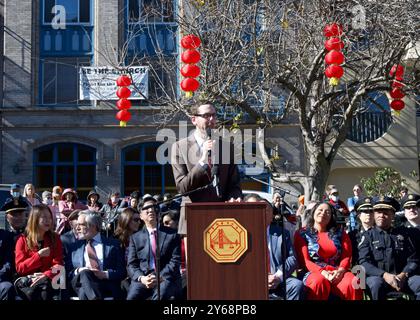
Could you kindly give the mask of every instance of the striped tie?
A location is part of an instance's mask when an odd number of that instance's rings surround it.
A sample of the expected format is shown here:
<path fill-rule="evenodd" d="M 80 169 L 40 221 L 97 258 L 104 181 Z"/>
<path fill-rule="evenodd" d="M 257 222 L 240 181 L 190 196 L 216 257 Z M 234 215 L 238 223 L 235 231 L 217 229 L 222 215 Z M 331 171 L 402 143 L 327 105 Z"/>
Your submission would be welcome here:
<path fill-rule="evenodd" d="M 89 261 L 91 268 L 99 270 L 99 263 L 97 255 L 92 243 L 95 240 L 91 239 L 87 241 L 87 245 L 86 245 Z"/>

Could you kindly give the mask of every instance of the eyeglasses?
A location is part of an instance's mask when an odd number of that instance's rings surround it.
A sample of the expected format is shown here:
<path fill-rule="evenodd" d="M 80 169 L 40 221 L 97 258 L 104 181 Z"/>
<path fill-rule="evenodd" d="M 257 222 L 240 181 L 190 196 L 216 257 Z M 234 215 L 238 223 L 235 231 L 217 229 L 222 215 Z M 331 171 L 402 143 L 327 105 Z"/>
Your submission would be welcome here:
<path fill-rule="evenodd" d="M 196 114 L 193 116 L 203 117 L 201 118 L 210 119 L 211 117 L 215 118 L 216 117 L 216 113 L 207 113 L 203 114 Z"/>

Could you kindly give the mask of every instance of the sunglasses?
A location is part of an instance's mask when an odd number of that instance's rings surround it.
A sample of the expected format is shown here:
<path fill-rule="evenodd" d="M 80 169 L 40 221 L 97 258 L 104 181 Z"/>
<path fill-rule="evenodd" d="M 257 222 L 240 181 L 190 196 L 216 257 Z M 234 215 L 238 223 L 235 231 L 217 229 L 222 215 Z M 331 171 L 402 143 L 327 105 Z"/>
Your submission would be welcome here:
<path fill-rule="evenodd" d="M 207 113 L 203 114 L 196 114 L 193 116 L 203 117 L 201 118 L 210 119 L 211 117 L 215 118 L 216 117 L 216 113 Z"/>

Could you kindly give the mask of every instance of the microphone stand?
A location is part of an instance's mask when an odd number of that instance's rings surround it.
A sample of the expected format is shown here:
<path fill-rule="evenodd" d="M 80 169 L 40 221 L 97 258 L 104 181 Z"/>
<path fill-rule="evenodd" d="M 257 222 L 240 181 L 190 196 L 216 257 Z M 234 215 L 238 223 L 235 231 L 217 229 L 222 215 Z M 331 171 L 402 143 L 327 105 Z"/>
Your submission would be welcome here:
<path fill-rule="evenodd" d="M 156 250 L 155 265 L 157 281 L 157 300 L 161 300 L 160 291 L 160 251 L 159 234 L 159 230 L 160 226 L 159 223 L 160 219 L 157 213 L 157 222 L 156 243 Z M 190 191 L 186 192 L 182 194 L 175 195 L 174 197 L 158 202 L 154 205 L 157 209 L 160 216 L 160 214 L 159 205 L 170 202 L 181 197 L 190 195 L 191 194 L 205 189 L 212 186 L 212 182 L 208 184 Z"/>
<path fill-rule="evenodd" d="M 277 224 L 281 230 L 281 235 L 280 233 L 281 241 L 281 260 L 282 266 L 283 280 L 281 284 L 284 294 L 284 300 L 286 300 L 287 287 L 286 284 L 286 273 L 285 266 L 287 257 L 285 256 L 288 254 L 286 248 L 286 244 L 285 242 L 286 238 L 284 235 L 285 231 L 284 222 L 285 217 L 283 211 L 282 213 L 281 207 L 278 208 L 272 205 L 274 216 L 280 216 L 280 219 L 276 219 Z M 290 191 L 273 185 L 250 176 L 248 177 L 253 180 L 257 181 L 265 185 L 272 187 L 276 191 L 278 190 L 291 195 L 296 195 Z M 286 202 L 283 201 L 285 205 L 285 208 L 289 207 Z"/>

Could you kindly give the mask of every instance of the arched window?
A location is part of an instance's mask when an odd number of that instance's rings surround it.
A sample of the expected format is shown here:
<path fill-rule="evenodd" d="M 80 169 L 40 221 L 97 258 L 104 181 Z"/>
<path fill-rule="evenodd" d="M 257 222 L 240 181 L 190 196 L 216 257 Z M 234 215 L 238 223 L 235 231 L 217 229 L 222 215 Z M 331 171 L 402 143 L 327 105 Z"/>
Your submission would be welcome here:
<path fill-rule="evenodd" d="M 347 134 L 347 138 L 352 141 L 360 143 L 364 143 L 376 140 L 385 134 L 392 122 L 392 117 L 387 96 L 381 92 L 373 92 L 368 94 L 365 98 L 360 99 L 359 112 L 353 117 L 351 126 Z"/>
<path fill-rule="evenodd" d="M 79 144 L 67 143 L 56 143 L 39 148 L 34 151 L 34 169 L 35 185 L 38 191 L 51 190 L 54 185 L 59 185 L 65 188 L 70 187 L 76 189 L 80 199 L 84 200 L 87 196 L 89 190 L 95 186 L 96 182 L 96 150 L 91 147 Z"/>
<path fill-rule="evenodd" d="M 134 191 L 139 190 L 143 194 L 149 193 L 153 195 L 156 194 L 170 193 L 175 194 L 177 193 L 173 176 L 172 168 L 170 164 L 161 165 L 157 162 L 156 155 L 157 148 L 159 147 L 160 143 L 150 142 L 152 143 L 143 143 L 127 147 L 122 150 L 123 184 L 123 194 L 128 195 Z"/>

